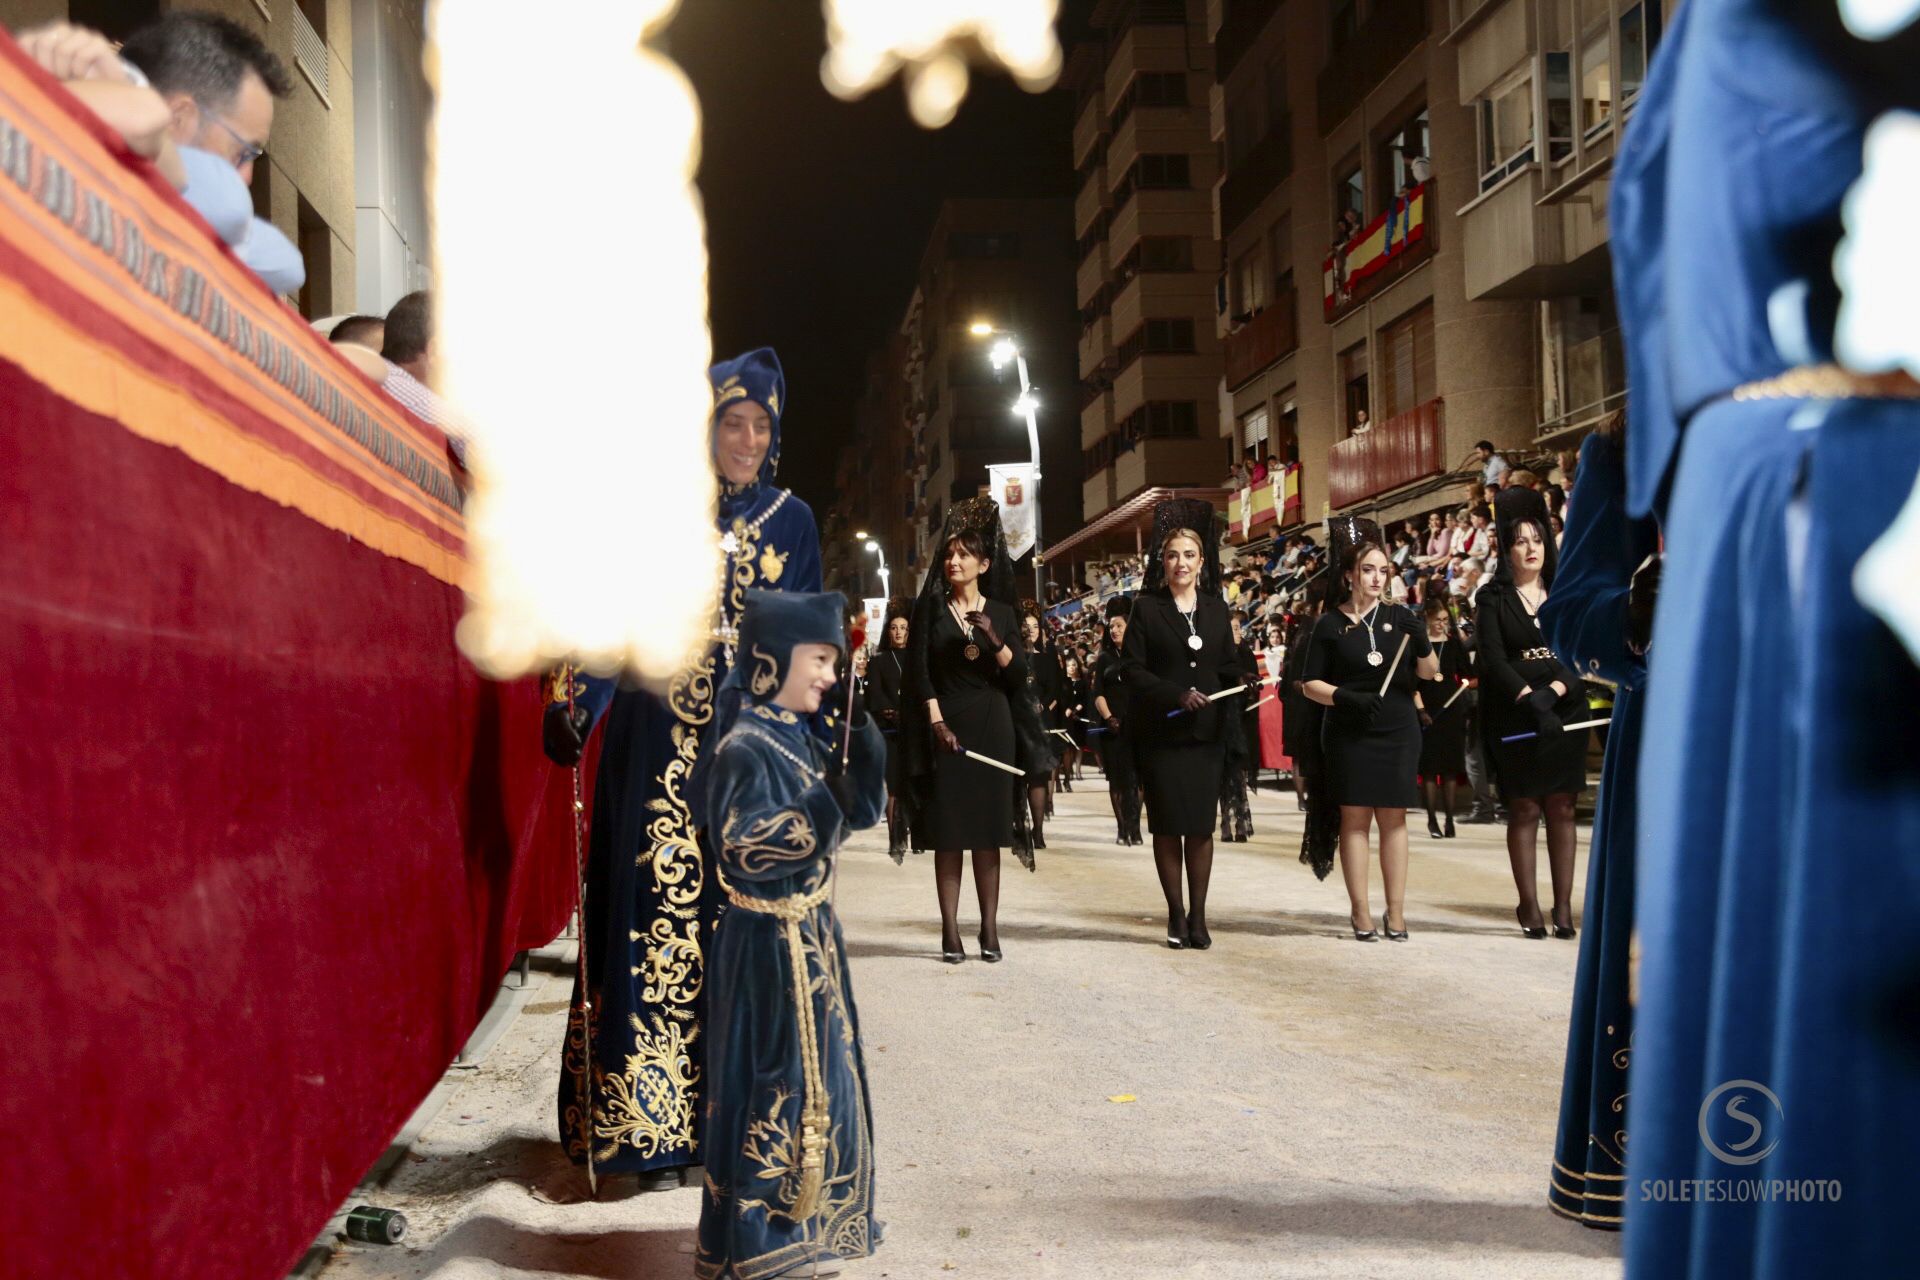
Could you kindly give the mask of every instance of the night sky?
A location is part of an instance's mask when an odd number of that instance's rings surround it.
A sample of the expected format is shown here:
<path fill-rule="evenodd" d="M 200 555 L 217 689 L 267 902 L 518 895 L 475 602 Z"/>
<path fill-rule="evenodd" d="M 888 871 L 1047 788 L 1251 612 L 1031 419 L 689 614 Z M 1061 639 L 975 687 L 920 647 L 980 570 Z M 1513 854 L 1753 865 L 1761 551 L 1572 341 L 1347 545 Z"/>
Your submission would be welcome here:
<path fill-rule="evenodd" d="M 693 80 L 702 101 L 705 132 L 699 178 L 708 221 L 714 342 L 718 359 L 761 345 L 775 346 L 786 370 L 791 408 L 783 417 L 782 479 L 823 515 L 832 502 L 833 461 L 851 427 L 867 357 L 901 320 L 938 204 L 947 196 L 1071 196 L 1071 99 L 1063 88 L 1032 96 L 995 73 L 980 72 L 955 122 L 932 133 L 913 124 L 897 80 L 857 103 L 841 103 L 822 87 L 818 68 L 827 44 L 818 0 L 688 0 L 670 30 L 670 52 Z"/>

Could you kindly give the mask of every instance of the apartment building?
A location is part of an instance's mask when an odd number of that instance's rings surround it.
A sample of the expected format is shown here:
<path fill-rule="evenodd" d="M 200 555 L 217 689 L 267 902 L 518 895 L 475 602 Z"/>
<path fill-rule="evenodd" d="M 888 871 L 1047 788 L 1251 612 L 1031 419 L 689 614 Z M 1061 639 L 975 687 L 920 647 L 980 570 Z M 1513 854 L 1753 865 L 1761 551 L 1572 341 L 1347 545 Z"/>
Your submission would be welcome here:
<path fill-rule="evenodd" d="M 1459 98 L 1477 123 L 1476 182 L 1460 199 L 1459 227 L 1466 258 L 1466 295 L 1471 299 L 1514 299 L 1534 306 L 1538 362 L 1532 442 L 1543 448 L 1571 442 L 1626 401 L 1625 371 L 1612 289 L 1606 213 L 1610 172 L 1620 134 L 1638 101 L 1652 53 L 1674 5 L 1652 0 L 1450 0 L 1448 45 L 1456 54 Z"/>
<path fill-rule="evenodd" d="M 1449 0 L 1213 0 L 1212 9 L 1216 82 L 1212 121 L 1225 165 L 1215 198 L 1226 273 L 1218 325 L 1225 354 L 1220 430 L 1236 454 L 1248 446 L 1299 466 L 1300 502 L 1285 524 L 1348 511 L 1392 519 L 1440 505 L 1439 485 L 1481 437 L 1516 446 L 1534 439 L 1539 405 L 1537 307 L 1527 299 L 1482 287 L 1473 262 L 1479 243 L 1464 225 L 1481 193 L 1481 115 L 1460 82 L 1466 54 L 1453 40 Z"/>
<path fill-rule="evenodd" d="M 219 12 L 255 30 L 289 68 L 295 91 L 277 104 L 269 149 L 253 172 L 254 207 L 300 246 L 308 280 L 295 302 L 309 319 L 354 311 L 382 313 L 408 291 L 426 285 L 428 266 L 425 136 L 430 96 L 423 69 L 424 4 L 410 0 L 0 0 L 0 19 L 11 31 L 61 18 L 97 29 L 118 40 L 169 9 L 192 8 Z"/>
<path fill-rule="evenodd" d="M 1066 79 L 1076 102 L 1072 154 L 1079 181 L 1072 222 L 1079 257 L 1074 289 L 1081 322 L 1078 352 L 1084 519 L 1094 521 L 1151 487 L 1215 485 L 1228 466 L 1216 428 L 1223 351 L 1214 313 L 1220 258 L 1213 227 L 1212 192 L 1220 170 L 1207 108 L 1213 72 L 1205 0 L 1099 0 L 1090 21 L 1098 36 L 1071 51 Z"/>

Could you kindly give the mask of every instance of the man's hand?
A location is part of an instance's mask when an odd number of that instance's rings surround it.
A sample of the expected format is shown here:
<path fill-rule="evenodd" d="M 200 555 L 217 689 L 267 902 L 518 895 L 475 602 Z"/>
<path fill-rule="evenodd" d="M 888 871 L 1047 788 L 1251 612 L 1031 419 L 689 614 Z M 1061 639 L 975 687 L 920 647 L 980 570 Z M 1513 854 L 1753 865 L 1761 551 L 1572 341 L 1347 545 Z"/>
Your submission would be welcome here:
<path fill-rule="evenodd" d="M 943 720 L 932 724 L 933 737 L 937 749 L 952 754 L 962 754 L 965 749 L 952 729 Z"/>
<path fill-rule="evenodd" d="M 56 22 L 22 33 L 17 39 L 22 50 L 45 70 L 61 81 L 103 80 L 135 86 L 140 82 L 129 73 L 114 44 L 95 31 L 63 22 Z"/>

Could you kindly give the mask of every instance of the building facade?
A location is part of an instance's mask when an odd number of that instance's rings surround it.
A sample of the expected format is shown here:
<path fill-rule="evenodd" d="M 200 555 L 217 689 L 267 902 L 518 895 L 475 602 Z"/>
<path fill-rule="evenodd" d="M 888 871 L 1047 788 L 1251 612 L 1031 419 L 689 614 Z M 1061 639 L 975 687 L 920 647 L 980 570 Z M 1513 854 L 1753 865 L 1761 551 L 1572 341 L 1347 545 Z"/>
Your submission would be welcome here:
<path fill-rule="evenodd" d="M 1216 484 L 1229 465 L 1216 428 L 1223 354 L 1213 303 L 1220 263 L 1210 196 L 1220 169 L 1207 106 L 1212 77 L 1205 0 L 1099 0 L 1091 19 L 1098 36 L 1072 50 L 1066 80 L 1076 99 L 1072 158 L 1079 180 L 1072 221 L 1079 256 L 1074 289 L 1079 315 L 1079 441 L 1083 454 L 1083 516 L 1091 522 L 1150 486 Z"/>
<path fill-rule="evenodd" d="M 1531 442 L 1538 422 L 1537 308 L 1525 299 L 1475 287 L 1474 242 L 1463 225 L 1480 196 L 1479 114 L 1462 90 L 1448 0 L 1216 0 L 1212 10 L 1217 81 L 1213 119 L 1225 167 L 1215 198 L 1226 273 L 1219 325 L 1225 354 L 1221 430 L 1235 449 L 1299 464 L 1299 518 L 1309 523 L 1343 511 L 1394 519 L 1442 504 L 1439 487 L 1482 437 L 1506 446 Z"/>
<path fill-rule="evenodd" d="M 295 91 L 277 103 L 270 144 L 254 171 L 253 194 L 257 213 L 271 221 L 300 247 L 308 280 L 295 302 L 309 319 L 356 311 L 381 314 L 408 291 L 426 285 L 428 264 L 425 141 L 429 96 L 423 68 L 424 4 L 419 0 L 144 0 L 0 0 L 0 20 L 11 30 L 62 19 L 98 29 L 116 40 L 172 8 L 216 11 L 255 30 L 287 66 Z"/>

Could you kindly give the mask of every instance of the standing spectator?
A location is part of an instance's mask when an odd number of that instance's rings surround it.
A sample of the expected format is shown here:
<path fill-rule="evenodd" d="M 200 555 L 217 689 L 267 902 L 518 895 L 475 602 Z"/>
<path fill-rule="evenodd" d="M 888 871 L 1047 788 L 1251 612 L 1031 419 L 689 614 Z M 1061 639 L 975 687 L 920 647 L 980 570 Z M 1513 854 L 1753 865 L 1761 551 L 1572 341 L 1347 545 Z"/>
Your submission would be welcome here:
<path fill-rule="evenodd" d="M 382 355 L 390 370 L 383 388 L 395 401 L 448 434 L 456 458 L 465 466 L 467 429 L 456 409 L 427 385 L 434 366 L 432 310 L 429 293 L 417 290 L 398 301 L 386 316 Z"/>
<path fill-rule="evenodd" d="M 1372 429 L 1367 409 L 1361 408 L 1356 411 L 1354 423 L 1351 432 L 1353 436 L 1363 435 Z"/>
<path fill-rule="evenodd" d="M 1501 484 L 1505 476 L 1512 470 L 1511 465 L 1496 449 L 1489 440 L 1481 440 L 1474 446 L 1474 455 L 1476 464 L 1482 467 L 1482 482 L 1490 487 Z"/>
<path fill-rule="evenodd" d="M 379 316 L 349 315 L 336 322 L 327 335 L 332 344 L 351 344 L 367 348 L 378 353 L 383 349 L 385 338 L 385 320 Z"/>

